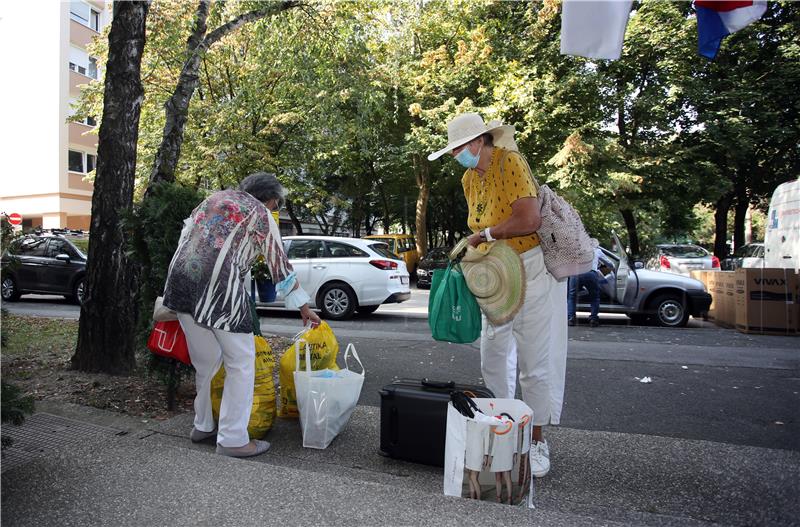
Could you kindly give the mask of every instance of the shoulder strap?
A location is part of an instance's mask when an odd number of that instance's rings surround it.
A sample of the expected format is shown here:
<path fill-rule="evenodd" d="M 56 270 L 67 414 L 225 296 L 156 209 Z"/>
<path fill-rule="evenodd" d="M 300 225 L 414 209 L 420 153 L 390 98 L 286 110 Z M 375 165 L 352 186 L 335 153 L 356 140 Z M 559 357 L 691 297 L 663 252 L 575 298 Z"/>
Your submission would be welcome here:
<path fill-rule="evenodd" d="M 533 174 L 527 161 L 519 152 L 515 152 L 523 162 L 527 168 L 531 178 L 538 193 L 540 186 L 537 180 Z M 501 177 L 504 177 L 504 172 L 503 167 L 505 158 L 513 152 L 505 149 L 499 160 Z"/>

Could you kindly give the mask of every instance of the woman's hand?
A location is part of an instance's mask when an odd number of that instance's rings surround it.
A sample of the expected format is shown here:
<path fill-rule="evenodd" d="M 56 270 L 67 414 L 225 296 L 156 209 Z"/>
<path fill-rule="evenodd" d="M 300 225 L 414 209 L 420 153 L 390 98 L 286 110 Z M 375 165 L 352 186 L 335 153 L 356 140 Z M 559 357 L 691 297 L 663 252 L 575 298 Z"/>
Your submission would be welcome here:
<path fill-rule="evenodd" d="M 312 328 L 316 328 L 321 322 L 320 318 L 316 313 L 311 310 L 307 303 L 300 307 L 300 311 L 304 326 L 310 322 Z"/>
<path fill-rule="evenodd" d="M 473 233 L 468 237 L 468 241 L 469 245 L 473 247 L 477 247 L 479 244 L 484 242 L 485 241 L 480 235 L 480 233 Z"/>

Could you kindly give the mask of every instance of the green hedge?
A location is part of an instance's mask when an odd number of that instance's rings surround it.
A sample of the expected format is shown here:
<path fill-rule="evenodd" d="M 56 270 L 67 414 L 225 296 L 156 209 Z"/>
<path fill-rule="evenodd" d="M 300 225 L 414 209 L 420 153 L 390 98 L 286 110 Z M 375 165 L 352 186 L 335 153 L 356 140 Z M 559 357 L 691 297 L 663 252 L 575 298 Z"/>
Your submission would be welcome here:
<path fill-rule="evenodd" d="M 149 368 L 174 389 L 182 376 L 190 373 L 193 368 L 180 364 L 175 368 L 174 361 L 158 357 L 146 350 L 146 342 L 153 325 L 151 315 L 156 297 L 163 293 L 169 265 L 177 247 L 184 220 L 189 216 L 197 205 L 205 199 L 206 195 L 201 191 L 175 183 L 160 183 L 153 187 L 143 201 L 135 206 L 125 217 L 129 256 L 137 264 L 139 271 L 139 321 L 137 327 L 137 339 L 144 354 L 149 357 Z"/>

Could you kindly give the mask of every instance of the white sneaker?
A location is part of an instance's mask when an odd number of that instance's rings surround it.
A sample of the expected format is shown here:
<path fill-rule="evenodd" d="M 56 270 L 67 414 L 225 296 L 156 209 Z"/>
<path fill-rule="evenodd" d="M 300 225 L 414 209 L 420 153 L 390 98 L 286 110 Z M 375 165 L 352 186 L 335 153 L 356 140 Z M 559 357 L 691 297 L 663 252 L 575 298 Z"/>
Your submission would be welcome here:
<path fill-rule="evenodd" d="M 543 477 L 547 475 L 550 469 L 549 448 L 547 442 L 536 442 L 531 445 L 530 456 L 531 472 L 534 477 Z"/>

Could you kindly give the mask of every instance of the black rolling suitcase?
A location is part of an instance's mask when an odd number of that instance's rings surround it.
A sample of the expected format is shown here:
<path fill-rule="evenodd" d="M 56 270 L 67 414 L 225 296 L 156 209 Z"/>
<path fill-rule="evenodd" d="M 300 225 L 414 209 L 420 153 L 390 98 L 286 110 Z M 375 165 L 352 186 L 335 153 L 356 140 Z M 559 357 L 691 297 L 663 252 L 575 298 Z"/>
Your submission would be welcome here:
<path fill-rule="evenodd" d="M 393 458 L 435 466 L 443 466 L 446 436 L 447 405 L 450 400 L 450 394 L 454 389 L 470 393 L 479 398 L 490 398 L 494 396 L 490 390 L 483 386 L 413 379 L 399 379 L 381 389 L 381 424 L 380 447 L 381 454 Z"/>

